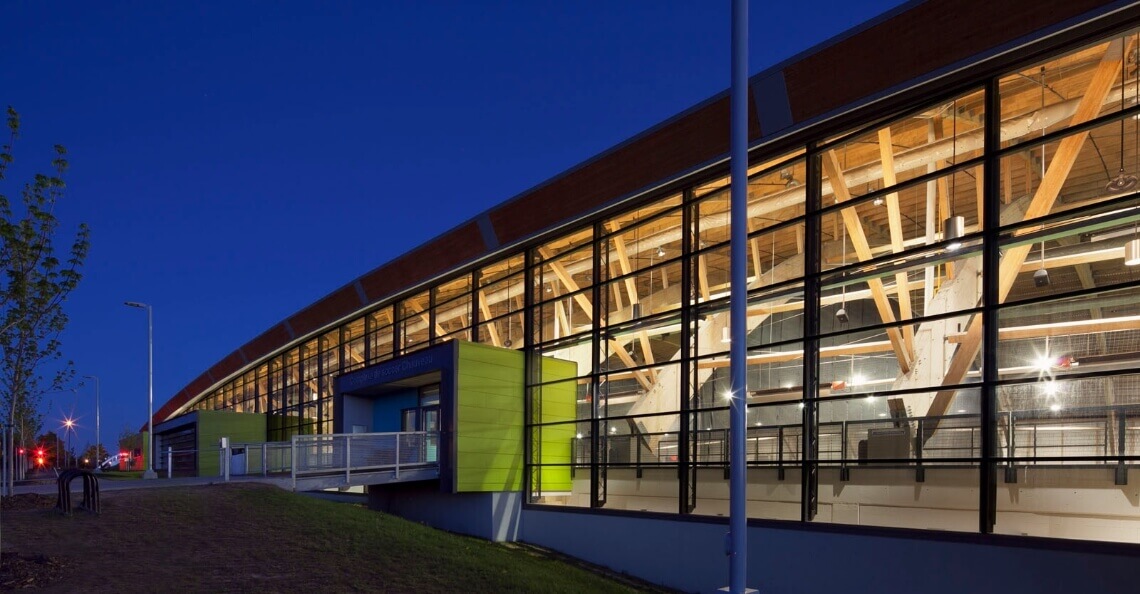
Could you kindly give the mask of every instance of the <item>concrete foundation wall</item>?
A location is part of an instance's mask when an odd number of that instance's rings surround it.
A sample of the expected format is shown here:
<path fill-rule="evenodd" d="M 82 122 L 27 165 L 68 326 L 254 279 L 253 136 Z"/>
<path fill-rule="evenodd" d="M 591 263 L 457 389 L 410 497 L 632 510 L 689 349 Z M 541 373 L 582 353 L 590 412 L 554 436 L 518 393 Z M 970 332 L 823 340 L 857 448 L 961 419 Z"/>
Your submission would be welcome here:
<path fill-rule="evenodd" d="M 482 538 L 498 542 L 518 540 L 522 494 L 514 492 L 440 493 L 438 480 L 414 483 L 368 486 L 369 509 L 381 511 L 426 524 L 443 530 Z"/>
<path fill-rule="evenodd" d="M 749 586 L 766 593 L 869 592 L 920 592 L 924 594 L 1011 593 L 1135 592 L 1138 580 L 1135 552 L 1098 550 L 1110 547 L 1085 547 L 1082 543 L 1032 542 L 1027 538 L 1024 545 L 987 544 L 983 542 L 1010 539 L 963 536 L 959 542 L 918 537 L 853 534 L 802 527 L 749 527 Z M 727 524 L 726 519 L 678 520 L 530 508 L 523 511 L 520 539 L 683 591 L 710 592 L 727 584 L 728 562 L 723 550 Z"/>

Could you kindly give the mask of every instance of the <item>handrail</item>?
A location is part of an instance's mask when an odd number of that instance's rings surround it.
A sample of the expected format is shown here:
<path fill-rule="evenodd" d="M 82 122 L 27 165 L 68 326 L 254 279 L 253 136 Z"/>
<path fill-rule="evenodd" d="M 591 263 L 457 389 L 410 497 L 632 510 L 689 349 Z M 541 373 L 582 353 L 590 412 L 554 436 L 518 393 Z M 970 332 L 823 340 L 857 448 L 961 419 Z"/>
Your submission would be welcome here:
<path fill-rule="evenodd" d="M 342 476 L 346 483 L 351 482 L 353 475 L 358 474 L 390 471 L 396 479 L 400 478 L 401 472 L 411 468 L 420 469 L 438 466 L 439 432 L 416 431 L 410 432 L 357 433 L 345 434 L 298 435 L 291 439 L 292 456 L 291 473 L 295 489 L 297 478 L 312 476 Z"/>

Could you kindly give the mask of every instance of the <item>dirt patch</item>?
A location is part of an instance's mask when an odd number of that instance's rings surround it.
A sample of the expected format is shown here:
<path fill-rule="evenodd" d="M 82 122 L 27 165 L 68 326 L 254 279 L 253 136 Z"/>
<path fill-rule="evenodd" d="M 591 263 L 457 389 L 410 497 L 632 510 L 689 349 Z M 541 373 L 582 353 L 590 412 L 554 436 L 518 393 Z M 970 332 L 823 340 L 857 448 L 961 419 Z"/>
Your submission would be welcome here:
<path fill-rule="evenodd" d="M 20 511 L 25 510 L 54 508 L 57 503 L 57 497 L 53 496 L 37 494 L 21 494 L 13 497 L 0 498 L 0 510 L 7 511 Z"/>
<path fill-rule="evenodd" d="M 65 564 L 61 559 L 40 555 L 21 555 L 15 552 L 2 552 L 0 556 L 0 590 L 31 589 L 43 589 L 63 577 L 65 570 Z"/>

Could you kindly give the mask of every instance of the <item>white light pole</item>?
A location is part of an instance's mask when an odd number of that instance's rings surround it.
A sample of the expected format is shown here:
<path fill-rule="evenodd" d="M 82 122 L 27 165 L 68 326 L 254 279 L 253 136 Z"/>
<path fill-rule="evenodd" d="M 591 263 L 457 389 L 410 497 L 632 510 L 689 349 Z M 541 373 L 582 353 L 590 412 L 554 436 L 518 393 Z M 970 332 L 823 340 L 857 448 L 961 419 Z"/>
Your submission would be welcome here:
<path fill-rule="evenodd" d="M 153 437 L 153 324 L 152 309 L 150 305 L 138 302 L 126 301 L 125 305 L 146 310 L 148 319 L 148 381 L 147 450 L 145 454 L 145 461 L 146 467 L 143 475 L 143 479 L 156 479 L 157 475 L 153 469 L 154 444 Z"/>
<path fill-rule="evenodd" d="M 84 375 L 84 379 L 92 379 L 95 381 L 96 395 L 96 441 L 95 464 L 94 473 L 101 473 L 101 454 L 102 452 L 100 436 L 100 392 L 99 377 L 91 375 Z"/>

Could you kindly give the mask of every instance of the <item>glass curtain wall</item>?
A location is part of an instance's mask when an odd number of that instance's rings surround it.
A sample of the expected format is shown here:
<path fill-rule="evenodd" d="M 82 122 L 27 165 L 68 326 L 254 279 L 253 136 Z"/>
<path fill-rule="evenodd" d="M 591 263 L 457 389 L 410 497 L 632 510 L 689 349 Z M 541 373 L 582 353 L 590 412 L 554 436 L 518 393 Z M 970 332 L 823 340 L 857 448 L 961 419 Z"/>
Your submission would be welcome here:
<path fill-rule="evenodd" d="M 1140 517 L 1132 503 L 1140 450 L 1140 299 L 1140 83 L 1138 35 L 1125 32 L 960 88 L 875 122 L 862 122 L 781 155 L 757 155 L 748 180 L 748 333 L 748 469 L 750 517 L 806 521 L 1140 542 Z M 273 440 L 304 432 L 331 432 L 331 383 L 336 375 L 455 338 L 526 351 L 527 498 L 537 504 L 707 515 L 728 514 L 728 348 L 729 198 L 728 177 L 705 177 L 571 229 L 387 303 L 270 358 L 203 397 L 195 407 L 269 413 Z"/>

